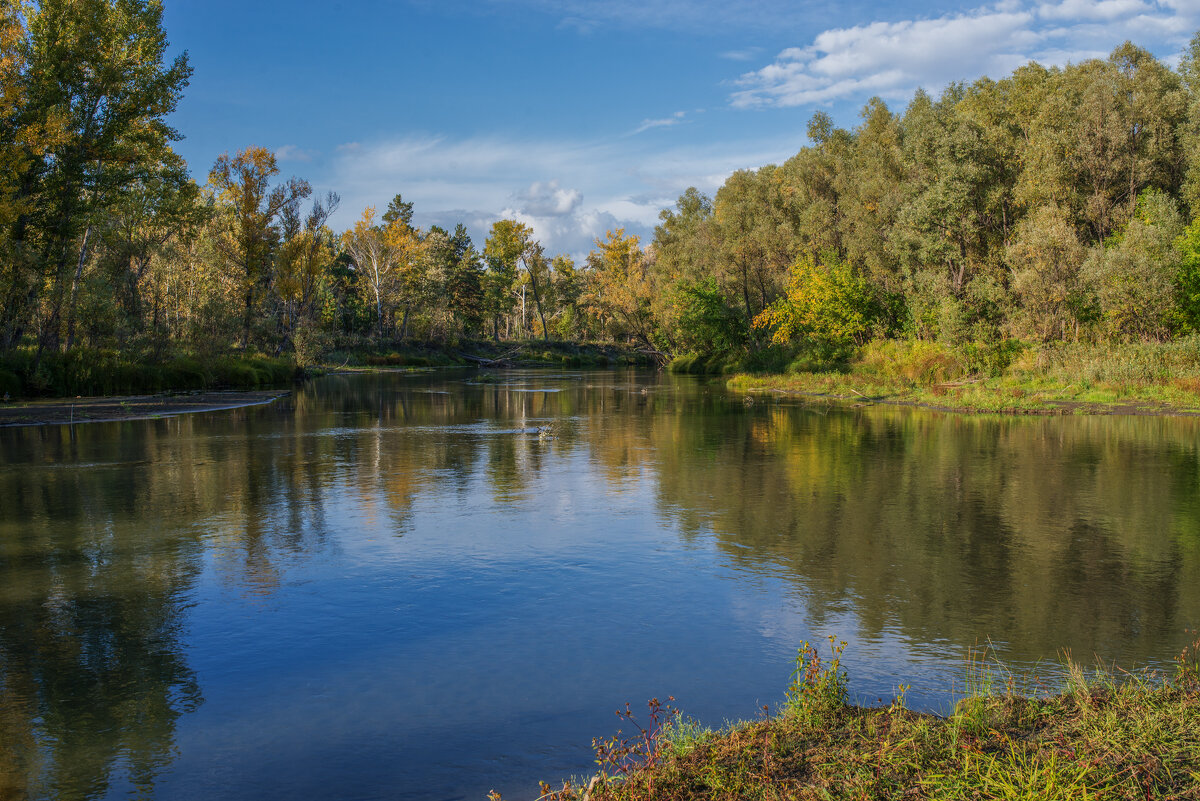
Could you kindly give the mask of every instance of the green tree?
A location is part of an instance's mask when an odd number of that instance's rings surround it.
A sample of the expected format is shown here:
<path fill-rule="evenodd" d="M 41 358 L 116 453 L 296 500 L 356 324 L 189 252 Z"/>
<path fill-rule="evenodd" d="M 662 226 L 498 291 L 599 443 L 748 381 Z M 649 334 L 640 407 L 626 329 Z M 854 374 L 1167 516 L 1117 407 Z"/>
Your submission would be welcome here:
<path fill-rule="evenodd" d="M 1089 302 L 1080 280 L 1080 270 L 1088 252 L 1079 240 L 1077 230 L 1058 207 L 1045 204 L 1019 223 L 1007 251 L 1013 290 L 1019 302 L 1019 311 L 1012 323 L 1013 332 L 1019 336 L 1027 336 L 1043 341 L 1063 340 L 1070 334 L 1077 340 L 1081 323 L 1089 319 Z"/>
<path fill-rule="evenodd" d="M 788 217 L 783 213 L 780 194 L 782 178 L 777 167 L 769 166 L 756 171 L 737 171 L 729 178 L 717 193 L 714 205 L 714 218 L 718 237 L 722 284 L 743 306 L 746 331 L 755 317 L 781 292 L 789 264 L 797 247 L 791 232 Z"/>
<path fill-rule="evenodd" d="M 49 150 L 47 158 L 34 160 L 20 181 L 36 198 L 35 209 L 17 226 L 16 241 L 37 250 L 48 290 L 39 348 L 54 347 L 61 341 L 64 309 L 72 315 L 96 219 L 140 175 L 169 159 L 169 143 L 180 135 L 166 123 L 192 73 L 185 53 L 166 65 L 167 40 L 162 25 L 161 0 L 44 0 L 29 12 L 28 111 L 36 118 L 48 117 L 52 111 L 62 119 L 64 135 Z"/>
<path fill-rule="evenodd" d="M 127 324 L 134 333 L 141 332 L 145 327 L 143 292 L 153 258 L 163 253 L 168 243 L 174 239 L 196 235 L 196 230 L 208 216 L 208 211 L 201 202 L 201 190 L 188 175 L 181 159 L 171 154 L 171 158 L 156 170 L 147 172 L 130 183 L 106 214 L 97 221 L 98 238 L 102 246 L 102 264 L 117 293 Z"/>
<path fill-rule="evenodd" d="M 507 218 L 493 223 L 485 244 L 484 254 L 489 267 L 486 285 L 485 306 L 493 318 L 493 337 L 499 339 L 499 317 L 511 312 L 516 304 L 515 292 L 523 272 L 528 276 L 530 259 L 535 245 L 532 228 L 522 223 Z"/>
<path fill-rule="evenodd" d="M 1176 243 L 1185 230 L 1174 198 L 1160 191 L 1148 190 L 1139 199 L 1133 218 L 1109 242 L 1103 250 L 1096 250 L 1084 266 L 1084 276 L 1095 292 L 1106 333 L 1117 339 L 1160 340 L 1168 338 L 1177 319 L 1178 284 L 1185 264 Z"/>
<path fill-rule="evenodd" d="M 724 356 L 744 350 L 747 343 L 747 333 L 741 313 L 729 306 L 715 279 L 710 277 L 697 283 L 679 282 L 665 292 L 669 313 L 660 318 L 660 328 L 668 353 L 689 353 L 704 356 Z"/>

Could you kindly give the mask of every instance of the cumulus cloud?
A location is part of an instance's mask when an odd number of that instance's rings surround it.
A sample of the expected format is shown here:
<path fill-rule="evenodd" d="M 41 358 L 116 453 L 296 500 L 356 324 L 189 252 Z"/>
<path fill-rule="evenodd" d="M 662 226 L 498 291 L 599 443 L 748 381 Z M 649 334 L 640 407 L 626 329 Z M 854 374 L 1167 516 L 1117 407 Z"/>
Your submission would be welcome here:
<path fill-rule="evenodd" d="M 463 138 L 423 136 L 360 145 L 338 151 L 325 182 L 337 187 L 344 201 L 334 225 L 348 227 L 367 205 L 382 207 L 398 192 L 413 204 L 418 226 L 438 225 L 450 229 L 462 221 L 480 247 L 493 221 L 507 217 L 530 224 L 550 253 L 564 252 L 578 257 L 590 250 L 594 239 L 617 226 L 648 239 L 662 209 L 672 205 L 685 188 L 694 185 L 711 194 L 732 171 L 788 158 L 798 147 L 794 137 L 693 146 L 677 145 L 666 151 L 635 139 L 621 138 L 611 141 L 537 141 L 489 137 Z"/>
<path fill-rule="evenodd" d="M 1031 59 L 1054 65 L 1094 57 L 1131 38 L 1168 56 L 1177 51 L 1200 20 L 1200 2 L 1193 0 L 1070 0 L 1029 4 L 1011 1 L 931 18 L 872 23 L 822 31 L 807 45 L 784 49 L 771 64 L 741 76 L 730 100 L 735 107 L 792 107 L 866 96 L 907 97 L 918 87 L 937 90 L 953 80 L 973 79 L 982 75 L 1001 76 Z"/>
<path fill-rule="evenodd" d="M 583 196 L 577 189 L 562 189 L 556 179 L 546 182 L 535 182 L 517 194 L 516 198 L 520 203 L 521 211 L 535 216 L 556 217 L 572 214 L 577 210 L 582 202 Z"/>

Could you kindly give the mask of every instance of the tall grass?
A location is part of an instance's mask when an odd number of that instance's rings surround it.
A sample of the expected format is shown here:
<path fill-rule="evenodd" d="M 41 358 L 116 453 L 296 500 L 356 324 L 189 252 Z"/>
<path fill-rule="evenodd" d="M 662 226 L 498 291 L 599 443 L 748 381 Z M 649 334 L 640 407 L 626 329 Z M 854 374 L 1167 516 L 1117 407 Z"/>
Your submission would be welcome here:
<path fill-rule="evenodd" d="M 1172 798 L 1200 799 L 1200 639 L 1180 653 L 1174 673 L 1088 670 L 1069 660 L 1063 665 L 1068 681 L 1054 692 L 1018 693 L 1012 671 L 974 656 L 968 660 L 967 680 L 975 690 L 944 717 L 906 710 L 902 694 L 888 706 L 868 708 L 848 704 L 847 679 L 840 663 L 842 645 L 834 643 L 831 656 L 825 660 L 809 645 L 802 646 L 786 701 L 775 714 L 712 731 L 680 717 L 667 726 L 651 747 L 641 749 L 642 765 L 614 776 L 602 770 L 588 782 L 568 782 L 553 792 L 543 784 L 543 798 L 555 801 L 699 801 L 707 799 L 1007 799 L 1015 801 Z M 598 764 L 604 767 L 606 753 L 598 752 Z"/>
<path fill-rule="evenodd" d="M 773 375 L 738 375 L 730 384 L 740 390 L 771 389 L 931 405 L 946 408 L 986 411 L 1027 411 L 1043 413 L 1070 411 L 1101 411 L 1113 407 L 1140 406 L 1150 411 L 1175 409 L 1191 411 L 1200 409 L 1200 335 L 1165 343 L 1140 343 L 1105 345 L 1074 343 L 1031 344 L 1012 340 L 990 343 L 967 343 L 954 346 L 917 340 L 881 340 L 868 343 L 839 364 L 808 363 L 800 359 L 785 373 Z"/>

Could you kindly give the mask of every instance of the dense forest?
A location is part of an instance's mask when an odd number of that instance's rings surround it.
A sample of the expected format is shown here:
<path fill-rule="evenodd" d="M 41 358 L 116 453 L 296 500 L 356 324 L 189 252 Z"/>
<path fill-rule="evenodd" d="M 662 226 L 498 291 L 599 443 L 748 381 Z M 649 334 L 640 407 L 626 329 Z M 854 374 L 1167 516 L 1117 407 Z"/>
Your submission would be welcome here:
<path fill-rule="evenodd" d="M 1192 335 L 1200 324 L 1200 36 L 1174 69 L 1128 42 L 1105 59 L 1049 68 L 1031 62 L 1003 79 L 950 85 L 936 97 L 919 91 L 900 114 L 873 98 L 850 131 L 819 111 L 807 126 L 808 145 L 783 164 L 735 172 L 712 198 L 688 188 L 645 243 L 621 229 L 607 233 L 584 260 L 547 253 L 529 226 L 514 220 L 495 221 L 481 246 L 462 227 L 418 229 L 411 205 L 398 193 L 385 210 L 366 208 L 349 231 L 330 227 L 338 195 L 315 196 L 305 179 L 282 176 L 274 153 L 252 145 L 221 156 L 199 178 L 171 148 L 182 135 L 167 124 L 192 74 L 186 54 L 169 61 L 160 0 L 0 0 L 0 390 L 31 394 L 54 391 L 54 374 L 72 365 L 258 354 L 310 365 L 331 350 L 376 349 L 414 341 L 452 344 L 471 339 L 621 341 L 666 358 L 689 354 L 778 369 L 806 350 L 839 354 L 879 338 L 927 340 L 953 347 L 1064 342 L 1161 342 Z"/>

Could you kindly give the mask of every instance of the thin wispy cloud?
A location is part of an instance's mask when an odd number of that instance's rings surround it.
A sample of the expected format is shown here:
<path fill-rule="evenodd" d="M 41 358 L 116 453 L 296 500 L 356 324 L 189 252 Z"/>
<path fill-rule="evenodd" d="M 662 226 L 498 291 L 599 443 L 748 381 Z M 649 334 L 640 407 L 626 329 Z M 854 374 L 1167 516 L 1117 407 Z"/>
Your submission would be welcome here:
<path fill-rule="evenodd" d="M 314 157 L 320 155 L 316 151 L 304 149 L 296 145 L 289 144 L 280 147 L 275 150 L 275 155 L 278 161 L 285 162 L 300 162 L 307 163 L 313 161 Z"/>
<path fill-rule="evenodd" d="M 756 46 L 748 48 L 733 50 L 729 50 L 719 53 L 718 56 L 723 59 L 735 61 L 751 61 L 757 59 L 762 53 L 762 48 Z"/>
<path fill-rule="evenodd" d="M 711 34 L 714 29 L 748 31 L 760 31 L 804 24 L 821 12 L 811 4 L 786 0 L 625 0 L 490 0 L 482 3 L 477 0 L 442 0 L 441 7 L 452 5 L 464 10 L 509 14 L 514 6 L 537 11 L 558 18 L 560 27 L 577 29 L 587 34 L 601 27 L 623 29 L 657 29 Z"/>
<path fill-rule="evenodd" d="M 657 119 L 646 119 L 641 122 L 639 126 L 632 131 L 630 135 L 635 135 L 655 128 L 670 127 L 685 122 L 686 118 L 686 112 L 682 111 L 678 111 L 668 117 Z"/>
<path fill-rule="evenodd" d="M 894 98 L 908 97 L 918 87 L 936 90 L 955 80 L 970 80 L 983 75 L 998 77 L 1033 59 L 1049 65 L 1094 58 L 1129 38 L 1168 57 L 1182 46 L 1200 21 L 1200 3 L 1189 0 L 1150 2 L 1143 0 L 1064 0 L 1033 5 L 1008 2 L 932 18 L 870 23 L 826 30 L 816 35 L 809 44 L 783 50 L 771 64 L 741 76 L 730 99 L 735 107 L 796 107 L 872 95 Z"/>

